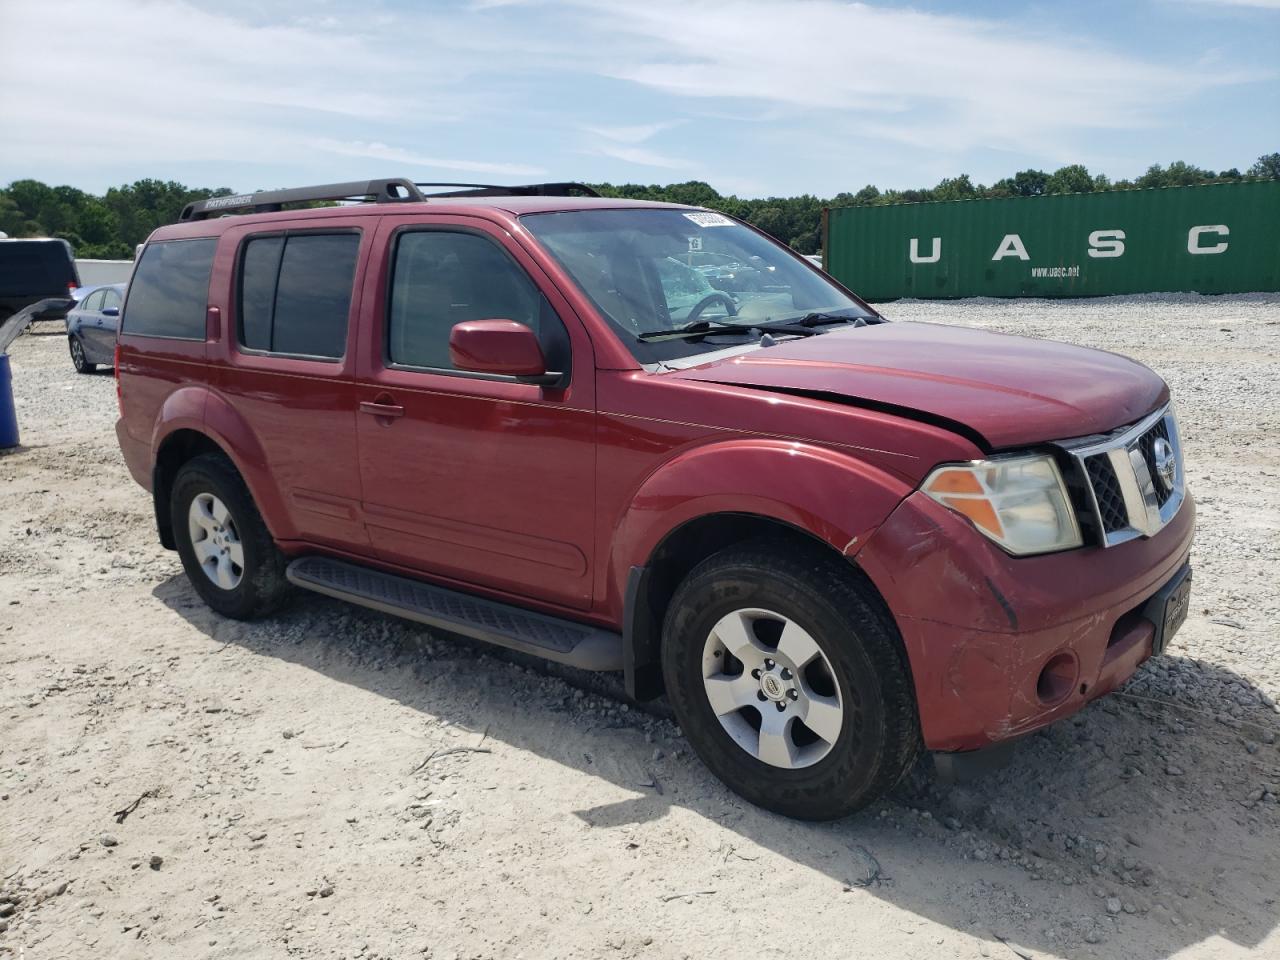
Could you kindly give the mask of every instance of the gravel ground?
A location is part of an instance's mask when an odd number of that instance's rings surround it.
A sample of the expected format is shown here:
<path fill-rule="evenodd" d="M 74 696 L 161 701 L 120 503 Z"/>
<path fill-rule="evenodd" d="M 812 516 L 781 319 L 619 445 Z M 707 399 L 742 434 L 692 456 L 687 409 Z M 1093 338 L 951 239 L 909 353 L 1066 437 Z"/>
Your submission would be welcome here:
<path fill-rule="evenodd" d="M 114 442 L 114 381 L 72 372 L 62 337 L 50 326 L 11 349 L 24 446 L 0 457 L 0 957 L 577 957 L 837 956 L 1138 958 L 1280 956 L 1280 717 L 1279 454 L 1280 295 L 1117 298 L 1069 303 L 981 301 L 886 304 L 887 315 L 1062 339 L 1134 355 L 1167 377 L 1179 406 L 1191 485 L 1200 505 L 1192 615 L 1168 654 L 1149 663 L 1126 689 L 1023 743 L 1011 768 L 966 787 L 940 787 L 921 769 L 885 804 L 837 824 L 800 824 L 740 802 L 704 770 L 662 713 L 633 710 L 581 675 L 548 671 L 379 615 L 315 597 L 253 626 L 219 619 L 202 606 L 154 535 L 149 499 L 128 477 Z"/>

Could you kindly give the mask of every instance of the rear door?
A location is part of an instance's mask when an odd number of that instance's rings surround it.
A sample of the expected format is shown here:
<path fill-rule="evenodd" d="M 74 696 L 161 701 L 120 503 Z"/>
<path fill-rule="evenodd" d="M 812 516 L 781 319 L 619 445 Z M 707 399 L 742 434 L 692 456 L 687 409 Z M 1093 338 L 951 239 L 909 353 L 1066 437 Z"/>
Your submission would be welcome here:
<path fill-rule="evenodd" d="M 478 218 L 386 215 L 380 228 L 377 260 L 366 281 L 356 397 L 364 411 L 357 416 L 364 516 L 376 554 L 385 561 L 467 584 L 578 609 L 589 608 L 595 487 L 594 357 L 584 327 L 548 279 L 500 226 Z M 452 326 L 465 320 L 502 318 L 525 323 L 537 331 L 550 367 L 569 374 L 557 387 L 541 387 L 505 377 L 469 374 L 453 368 L 447 343 Z"/>
<path fill-rule="evenodd" d="M 349 333 L 351 317 L 357 314 L 364 247 L 372 240 L 373 217 L 347 217 L 231 227 L 222 241 L 234 251 L 227 286 L 226 321 L 216 382 L 218 389 L 252 431 L 264 457 L 261 474 L 277 487 L 286 516 L 277 536 L 362 553 L 368 543 L 359 514 L 360 482 L 356 459 L 354 372 L 355 348 Z"/>

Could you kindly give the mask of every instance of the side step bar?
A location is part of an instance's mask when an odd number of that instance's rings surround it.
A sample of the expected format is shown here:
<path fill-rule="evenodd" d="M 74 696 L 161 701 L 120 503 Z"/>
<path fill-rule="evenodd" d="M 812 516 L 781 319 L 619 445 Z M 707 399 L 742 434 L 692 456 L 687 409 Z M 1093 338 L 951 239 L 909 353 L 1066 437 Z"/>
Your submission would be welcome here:
<path fill-rule="evenodd" d="M 289 581 L 299 587 L 452 632 L 586 670 L 615 671 L 623 669 L 622 636 L 604 630 L 485 599 L 343 561 L 317 556 L 305 556 L 292 561 L 285 572 Z"/>

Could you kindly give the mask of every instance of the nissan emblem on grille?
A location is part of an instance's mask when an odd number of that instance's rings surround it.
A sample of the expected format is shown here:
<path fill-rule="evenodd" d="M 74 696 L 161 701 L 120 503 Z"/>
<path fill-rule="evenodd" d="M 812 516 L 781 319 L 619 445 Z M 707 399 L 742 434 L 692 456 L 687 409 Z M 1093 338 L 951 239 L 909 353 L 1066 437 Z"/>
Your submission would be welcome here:
<path fill-rule="evenodd" d="M 1166 491 L 1171 491 L 1174 485 L 1176 469 L 1176 458 L 1171 444 L 1165 438 L 1158 438 L 1153 442 L 1152 451 L 1158 477 Z"/>

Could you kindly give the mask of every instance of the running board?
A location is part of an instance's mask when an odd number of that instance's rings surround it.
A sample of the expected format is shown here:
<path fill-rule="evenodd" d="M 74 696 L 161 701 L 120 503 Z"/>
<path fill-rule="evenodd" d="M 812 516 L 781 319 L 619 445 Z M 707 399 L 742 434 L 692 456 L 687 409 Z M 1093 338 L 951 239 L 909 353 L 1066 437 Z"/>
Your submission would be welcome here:
<path fill-rule="evenodd" d="M 290 562 L 286 572 L 288 580 L 299 587 L 444 630 L 586 670 L 614 671 L 623 669 L 622 636 L 598 628 L 523 609 L 343 561 L 319 556 L 305 556 Z"/>

